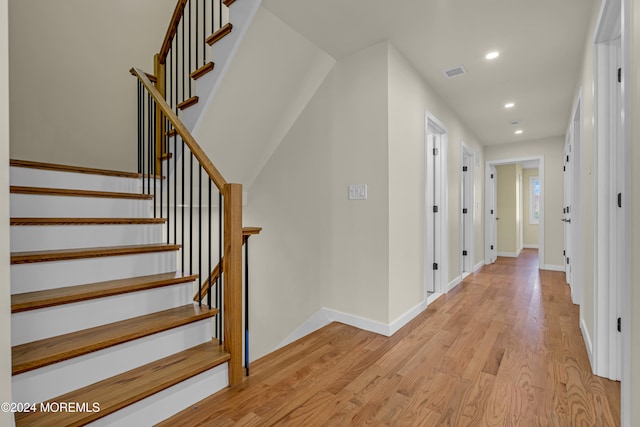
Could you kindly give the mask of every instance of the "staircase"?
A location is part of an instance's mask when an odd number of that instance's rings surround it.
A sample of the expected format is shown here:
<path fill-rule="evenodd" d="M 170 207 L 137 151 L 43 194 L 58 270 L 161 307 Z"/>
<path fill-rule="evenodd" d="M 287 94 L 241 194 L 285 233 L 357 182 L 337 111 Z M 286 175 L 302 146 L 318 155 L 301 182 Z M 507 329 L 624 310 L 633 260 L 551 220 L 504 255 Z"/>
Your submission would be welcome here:
<path fill-rule="evenodd" d="M 242 186 L 227 183 L 189 132 L 197 121 L 199 96 L 210 97 L 221 77 L 210 58 L 216 53 L 227 62 L 240 36 L 255 13 L 259 0 L 208 0 L 198 1 L 178 0 L 159 54 L 155 56 L 154 74 L 132 68 L 138 83 L 138 172 L 134 173 L 16 160 L 10 161 L 11 225 L 12 390 L 14 401 L 21 405 L 15 416 L 16 426 L 150 425 L 163 420 L 223 388 L 241 383 L 243 339 L 248 340 L 248 316 L 243 318 L 242 245 L 261 228 L 242 228 Z M 233 32 L 228 7 L 235 2 L 240 24 Z M 199 41 L 185 47 L 185 32 Z M 245 295 L 248 299 L 248 279 L 244 280 Z"/>
<path fill-rule="evenodd" d="M 213 318 L 219 310 L 192 303 L 193 285 L 198 275 L 186 275 L 176 271 L 176 255 L 180 245 L 163 243 L 164 219 L 149 218 L 151 198 L 136 191 L 142 181 L 141 175 L 19 161 L 11 161 L 11 213 L 12 341 L 13 395 L 16 402 L 34 402 L 36 411 L 16 414 L 16 425 L 82 425 L 97 420 L 103 424 L 144 425 L 161 420 L 227 385 L 227 362 L 231 356 L 213 338 Z M 69 401 L 82 411 L 76 412 L 59 408 Z"/>

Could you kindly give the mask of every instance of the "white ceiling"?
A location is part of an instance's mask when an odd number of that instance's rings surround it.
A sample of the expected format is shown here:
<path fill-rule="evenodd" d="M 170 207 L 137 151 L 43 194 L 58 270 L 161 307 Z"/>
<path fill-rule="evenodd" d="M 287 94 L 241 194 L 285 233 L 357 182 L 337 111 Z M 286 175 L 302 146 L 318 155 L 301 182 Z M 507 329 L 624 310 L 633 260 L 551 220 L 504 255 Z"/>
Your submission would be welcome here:
<path fill-rule="evenodd" d="M 333 57 L 340 59 L 381 41 L 388 40 L 405 55 L 427 82 L 450 106 L 485 145 L 500 144 L 563 135 L 570 117 L 573 98 L 576 91 L 591 13 L 597 0 L 395 0 L 263 0 L 263 6 Z M 442 71 L 463 64 L 469 73 L 447 80 Z M 500 57 L 492 61 L 485 60 L 483 55 L 492 50 L 500 51 Z M 521 121 L 522 135 L 515 135 L 514 119 Z M 505 110 L 504 104 L 510 101 L 517 103 L 513 109 Z"/>

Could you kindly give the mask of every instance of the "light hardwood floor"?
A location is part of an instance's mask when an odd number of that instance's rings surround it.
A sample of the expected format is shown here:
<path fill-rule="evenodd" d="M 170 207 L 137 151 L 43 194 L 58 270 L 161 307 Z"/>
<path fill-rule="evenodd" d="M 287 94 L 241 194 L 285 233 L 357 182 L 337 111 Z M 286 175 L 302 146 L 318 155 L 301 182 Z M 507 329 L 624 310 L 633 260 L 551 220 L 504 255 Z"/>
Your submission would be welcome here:
<path fill-rule="evenodd" d="M 162 426 L 268 426 L 272 425 L 315 426 L 385 425 L 406 426 L 618 426 L 620 422 L 620 384 L 592 375 L 578 320 L 578 307 L 572 305 L 563 272 L 538 271 L 536 250 L 525 250 L 518 259 L 501 258 L 495 263 L 466 278 L 462 284 L 430 305 L 427 309 L 390 338 L 334 323 L 253 363 L 250 376 L 239 386 L 218 393 L 164 422 Z"/>

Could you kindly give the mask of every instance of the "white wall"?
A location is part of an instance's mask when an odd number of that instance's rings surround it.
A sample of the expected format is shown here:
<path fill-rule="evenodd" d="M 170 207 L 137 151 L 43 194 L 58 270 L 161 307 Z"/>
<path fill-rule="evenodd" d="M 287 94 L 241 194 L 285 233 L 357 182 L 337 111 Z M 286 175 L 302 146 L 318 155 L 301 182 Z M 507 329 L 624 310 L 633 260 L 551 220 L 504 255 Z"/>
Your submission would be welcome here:
<path fill-rule="evenodd" d="M 557 183 L 563 183 L 562 168 L 564 136 L 559 136 L 541 140 L 529 141 L 518 143 L 486 146 L 485 151 L 486 161 L 529 158 L 536 156 L 544 156 L 544 215 L 544 265 L 563 268 L 564 262 L 562 253 L 564 245 L 562 223 L 563 187 Z"/>
<path fill-rule="evenodd" d="M 252 359 L 272 350 L 308 318 L 324 307 L 387 326 L 424 301 L 424 168 L 425 112 L 430 111 L 448 126 L 450 170 L 456 171 L 450 179 L 450 242 L 451 260 L 450 281 L 460 274 L 459 256 L 460 140 L 482 152 L 477 139 L 465 129 L 463 124 L 429 88 L 395 48 L 384 41 L 338 61 L 277 148 L 250 188 L 244 223 L 263 226 L 263 233 L 251 241 L 251 253 Z M 348 185 L 368 184 L 368 200 L 348 201 Z M 476 259 L 482 260 L 482 217 L 478 211 L 476 223 Z M 481 169 L 476 175 L 476 200 L 482 200 Z"/>
<path fill-rule="evenodd" d="M 9 58 L 8 25 L 8 0 L 0 0 L 0 402 L 11 402 L 11 328 L 10 289 L 9 212 L 9 102 L 8 96 L 9 88 L 8 62 Z M 7 426 L 12 424 L 13 419 L 12 414 L 0 412 L 0 424 Z"/>
<path fill-rule="evenodd" d="M 153 55 L 159 50 L 176 2 L 172 0 L 140 0 L 133 2 L 125 0 L 100 1 L 96 0 L 10 0 L 9 14 L 10 24 L 11 157 L 15 158 L 117 169 L 132 170 L 136 169 L 136 87 L 134 78 L 128 72 L 132 66 L 142 67 L 145 71 L 153 72 Z"/>
<path fill-rule="evenodd" d="M 457 280 L 461 272 L 460 222 L 461 210 L 461 140 L 475 153 L 474 190 L 475 210 L 474 221 L 474 265 L 483 261 L 484 223 L 483 213 L 476 202 L 484 200 L 482 177 L 484 176 L 484 162 L 482 146 L 476 137 L 447 105 L 423 80 L 416 71 L 393 45 L 389 45 L 389 145 L 390 279 L 390 321 L 394 320 L 419 302 L 424 294 L 424 226 L 425 180 L 424 175 L 425 153 L 425 113 L 429 112 L 447 127 L 448 135 L 448 261 L 447 284 Z"/>

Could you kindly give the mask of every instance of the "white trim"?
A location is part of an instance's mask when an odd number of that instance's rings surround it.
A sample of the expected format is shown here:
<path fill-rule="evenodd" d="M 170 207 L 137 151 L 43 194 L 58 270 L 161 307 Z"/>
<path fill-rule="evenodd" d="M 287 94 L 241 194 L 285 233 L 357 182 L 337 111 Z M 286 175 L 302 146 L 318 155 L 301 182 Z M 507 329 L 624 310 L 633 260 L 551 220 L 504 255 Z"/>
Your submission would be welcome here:
<path fill-rule="evenodd" d="M 333 322 L 340 322 L 360 329 L 365 330 L 386 336 L 391 336 L 425 310 L 427 305 L 443 294 L 434 292 L 428 299 L 422 301 L 389 324 L 387 324 L 336 310 L 323 307 L 312 315 L 301 325 L 297 328 L 284 340 L 280 344 L 277 348 L 281 348 Z"/>
<path fill-rule="evenodd" d="M 510 257 L 515 258 L 519 257 L 519 256 L 521 252 L 519 251 L 514 253 L 512 252 L 498 252 L 498 256 L 503 257 Z"/>
<path fill-rule="evenodd" d="M 484 265 L 486 265 L 484 260 L 479 261 L 474 267 L 474 273 L 481 269 Z"/>
<path fill-rule="evenodd" d="M 587 326 L 584 319 L 582 317 L 580 320 L 580 327 L 585 345 L 590 363 L 591 366 L 593 366 L 593 346 L 592 341 L 589 335 Z"/>
<path fill-rule="evenodd" d="M 523 245 L 523 249 L 539 249 L 539 245 L 525 245 L 527 244 Z"/>
<path fill-rule="evenodd" d="M 441 293 L 436 293 L 438 292 L 430 294 L 427 298 L 427 306 L 431 304 L 437 300 L 437 299 L 443 295 L 445 294 Z"/>
<path fill-rule="evenodd" d="M 457 277 L 452 280 L 452 281 L 448 283 L 447 288 L 447 292 L 451 291 L 454 288 L 459 284 L 463 281 L 462 280 L 461 276 L 457 276 Z"/>
<path fill-rule="evenodd" d="M 431 291 L 429 274 L 433 273 L 433 291 L 441 293 L 446 291 L 446 275 L 448 271 L 448 135 L 447 127 L 432 114 L 426 111 L 425 116 L 425 162 L 424 187 L 425 197 L 424 238 L 424 295 Z M 429 178 L 427 171 L 430 164 L 435 172 L 439 177 L 439 186 L 435 186 L 435 191 L 427 191 L 432 182 Z M 434 221 L 432 208 L 435 198 L 438 198 L 439 214 L 438 212 L 439 223 L 437 227 L 429 227 L 430 222 Z M 431 141 L 430 136 L 439 135 L 438 155 L 435 159 L 429 151 L 436 142 L 434 137 Z M 438 262 L 438 270 L 433 270 L 431 266 L 433 262 Z"/>
<path fill-rule="evenodd" d="M 565 271 L 565 267 L 560 265 L 557 265 L 545 264 L 541 266 L 540 265 L 539 269 L 544 270 L 556 271 L 563 272 Z"/>

